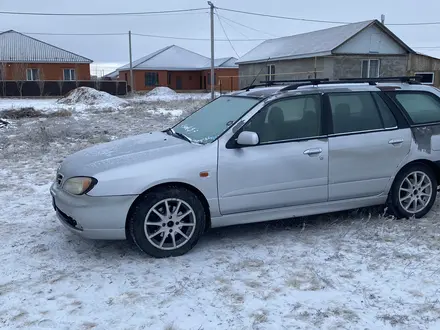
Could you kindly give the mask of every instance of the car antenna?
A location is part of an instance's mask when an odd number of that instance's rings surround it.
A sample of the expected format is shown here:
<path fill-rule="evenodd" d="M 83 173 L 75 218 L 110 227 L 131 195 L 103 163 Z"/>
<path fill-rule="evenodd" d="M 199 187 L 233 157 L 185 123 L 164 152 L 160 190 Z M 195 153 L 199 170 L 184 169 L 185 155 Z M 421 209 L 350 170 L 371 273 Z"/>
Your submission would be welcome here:
<path fill-rule="evenodd" d="M 270 59 L 270 58 L 269 56 L 265 63 L 265 66 L 263 66 L 253 80 L 249 86 L 246 90 L 247 91 L 251 90 L 250 89 L 253 85 L 256 80 L 265 67 L 267 67 L 267 64 Z"/>

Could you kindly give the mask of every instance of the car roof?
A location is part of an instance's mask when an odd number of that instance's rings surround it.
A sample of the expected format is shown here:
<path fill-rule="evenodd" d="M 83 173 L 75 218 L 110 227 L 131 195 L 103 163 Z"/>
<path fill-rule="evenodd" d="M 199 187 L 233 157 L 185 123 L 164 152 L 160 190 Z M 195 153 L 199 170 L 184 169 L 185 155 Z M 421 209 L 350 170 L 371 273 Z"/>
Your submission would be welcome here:
<path fill-rule="evenodd" d="M 321 93 L 336 92 L 371 91 L 380 91 L 386 88 L 402 90 L 421 90 L 432 91 L 437 89 L 428 85 L 424 85 L 417 81 L 409 79 L 415 77 L 396 77 L 394 82 L 393 76 L 388 78 L 339 80 L 333 81 L 326 79 L 321 80 L 317 79 L 292 81 L 292 84 L 285 83 L 289 81 L 274 82 L 246 87 L 241 90 L 232 92 L 227 94 L 232 96 L 251 97 L 262 99 L 277 97 L 282 97 L 295 95 Z"/>

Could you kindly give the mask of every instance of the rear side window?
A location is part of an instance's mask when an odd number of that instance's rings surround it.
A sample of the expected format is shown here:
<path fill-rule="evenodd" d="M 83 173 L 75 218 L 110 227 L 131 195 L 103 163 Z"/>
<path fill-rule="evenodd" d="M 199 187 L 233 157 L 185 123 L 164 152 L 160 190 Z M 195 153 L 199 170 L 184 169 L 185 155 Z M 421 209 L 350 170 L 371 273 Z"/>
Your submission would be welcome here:
<path fill-rule="evenodd" d="M 373 97 L 375 100 L 381 116 L 382 116 L 383 122 L 385 128 L 392 128 L 397 127 L 397 122 L 392 112 L 389 108 L 385 102 L 377 93 L 372 93 Z"/>
<path fill-rule="evenodd" d="M 363 92 L 364 93 L 339 93 L 329 94 L 329 97 L 332 110 L 333 127 L 333 131 L 335 134 L 357 132 L 380 129 L 384 128 L 382 117 L 371 94 Z M 388 118 L 387 121 L 387 125 L 396 126 L 391 123 L 392 119 Z M 384 103 L 382 105 L 382 111 L 389 110 Z"/>
<path fill-rule="evenodd" d="M 393 94 L 395 99 L 402 107 L 408 114 L 411 120 L 415 124 L 420 124 L 434 122 L 440 122 L 440 101 L 438 97 L 430 93 L 416 92 L 407 92 L 403 93 L 395 92 L 391 94 Z"/>

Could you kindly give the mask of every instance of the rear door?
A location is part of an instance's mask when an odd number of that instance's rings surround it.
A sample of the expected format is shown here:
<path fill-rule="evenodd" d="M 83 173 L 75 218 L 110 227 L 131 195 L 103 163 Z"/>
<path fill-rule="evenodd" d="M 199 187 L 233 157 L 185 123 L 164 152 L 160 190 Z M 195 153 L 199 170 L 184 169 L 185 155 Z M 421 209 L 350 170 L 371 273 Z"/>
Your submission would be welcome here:
<path fill-rule="evenodd" d="M 391 178 L 399 165 L 409 153 L 412 137 L 410 129 L 403 119 L 398 115 L 398 111 L 393 111 L 389 102 L 378 92 L 345 92 L 341 93 L 328 93 L 326 96 L 331 108 L 331 119 L 329 123 L 329 180 L 329 201 L 337 200 L 376 196 L 384 193 Z"/>

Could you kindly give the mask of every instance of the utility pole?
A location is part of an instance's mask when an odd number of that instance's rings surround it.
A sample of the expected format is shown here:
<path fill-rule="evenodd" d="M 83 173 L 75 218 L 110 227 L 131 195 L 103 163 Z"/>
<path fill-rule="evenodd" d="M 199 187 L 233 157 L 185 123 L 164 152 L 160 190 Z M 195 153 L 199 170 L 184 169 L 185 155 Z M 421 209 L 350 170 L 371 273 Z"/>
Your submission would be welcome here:
<path fill-rule="evenodd" d="M 381 23 L 385 25 L 385 16 L 383 13 L 381 16 Z"/>
<path fill-rule="evenodd" d="M 132 48 L 131 33 L 131 29 L 129 32 L 129 52 L 130 70 L 130 77 L 131 95 L 135 91 L 134 86 L 133 72 L 132 61 Z"/>
<path fill-rule="evenodd" d="M 211 87 L 211 100 L 215 99 L 214 98 L 215 90 L 215 82 L 214 61 L 214 11 L 215 7 L 213 3 L 210 1 L 208 1 L 208 5 L 210 6 L 210 12 L 211 32 L 211 77 L 210 81 Z"/>

